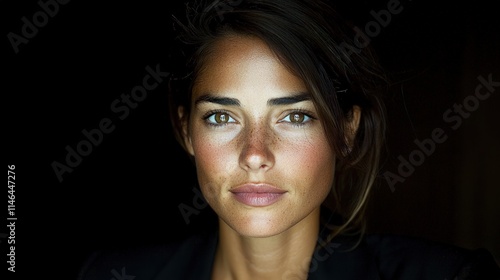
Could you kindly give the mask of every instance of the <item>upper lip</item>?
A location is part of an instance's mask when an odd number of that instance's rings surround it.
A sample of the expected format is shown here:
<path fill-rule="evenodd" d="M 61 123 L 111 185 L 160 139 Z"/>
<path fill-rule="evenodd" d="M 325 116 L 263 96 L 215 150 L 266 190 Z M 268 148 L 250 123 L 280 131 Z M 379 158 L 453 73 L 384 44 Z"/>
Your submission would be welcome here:
<path fill-rule="evenodd" d="M 233 193 L 281 193 L 285 193 L 286 191 L 272 185 L 264 183 L 248 183 L 236 187 L 230 190 Z"/>

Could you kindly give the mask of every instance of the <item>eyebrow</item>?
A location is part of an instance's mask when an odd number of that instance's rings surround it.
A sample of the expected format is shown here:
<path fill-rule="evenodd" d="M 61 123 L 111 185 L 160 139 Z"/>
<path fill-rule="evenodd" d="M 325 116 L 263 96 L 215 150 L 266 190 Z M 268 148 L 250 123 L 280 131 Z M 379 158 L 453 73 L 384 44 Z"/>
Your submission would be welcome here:
<path fill-rule="evenodd" d="M 211 94 L 205 94 L 196 99 L 195 104 L 196 105 L 207 102 L 210 103 L 215 103 L 220 105 L 233 106 L 240 106 L 240 103 L 238 99 L 225 97 L 218 97 Z"/>
<path fill-rule="evenodd" d="M 266 102 L 269 106 L 288 105 L 298 103 L 304 101 L 311 100 L 311 96 L 307 93 L 303 92 L 298 92 L 300 93 L 296 93 L 291 96 L 276 98 L 270 99 Z"/>
<path fill-rule="evenodd" d="M 298 103 L 304 101 L 311 100 L 310 94 L 303 92 L 299 92 L 289 96 L 269 99 L 267 102 L 267 106 L 273 106 L 288 105 Z M 218 97 L 211 94 L 205 94 L 196 99 L 195 105 L 206 102 L 211 103 L 228 106 L 242 106 L 239 100 L 235 98 L 222 97 Z"/>

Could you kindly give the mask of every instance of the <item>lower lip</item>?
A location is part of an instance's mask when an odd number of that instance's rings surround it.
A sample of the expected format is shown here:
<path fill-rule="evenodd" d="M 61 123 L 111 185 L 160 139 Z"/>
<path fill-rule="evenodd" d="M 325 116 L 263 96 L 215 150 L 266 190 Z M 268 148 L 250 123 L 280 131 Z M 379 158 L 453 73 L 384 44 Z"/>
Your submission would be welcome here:
<path fill-rule="evenodd" d="M 285 193 L 233 193 L 237 201 L 246 205 L 251 206 L 261 206 L 259 207 L 271 205 L 278 201 L 284 194 Z"/>

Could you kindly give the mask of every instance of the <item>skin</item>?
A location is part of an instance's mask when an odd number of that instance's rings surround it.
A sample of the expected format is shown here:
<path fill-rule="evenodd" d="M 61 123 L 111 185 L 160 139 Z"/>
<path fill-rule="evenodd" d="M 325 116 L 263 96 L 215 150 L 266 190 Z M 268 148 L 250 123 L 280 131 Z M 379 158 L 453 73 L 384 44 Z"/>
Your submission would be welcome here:
<path fill-rule="evenodd" d="M 192 109 L 188 122 L 183 123 L 185 144 L 189 153 L 194 156 L 200 187 L 207 201 L 219 217 L 220 237 L 213 270 L 213 279 L 281 279 L 287 275 L 306 279 L 308 266 L 316 244 L 319 227 L 320 206 L 329 192 L 334 179 L 335 155 L 328 143 L 313 102 L 307 98 L 294 99 L 290 102 L 284 102 L 292 97 L 307 96 L 307 89 L 303 81 L 288 70 L 263 41 L 254 37 L 233 35 L 221 38 L 217 41 L 193 87 Z M 265 183 L 281 189 L 285 192 L 277 202 L 267 206 L 248 206 L 236 200 L 231 190 L 246 183 Z M 179 115 L 184 111 L 180 107 Z"/>

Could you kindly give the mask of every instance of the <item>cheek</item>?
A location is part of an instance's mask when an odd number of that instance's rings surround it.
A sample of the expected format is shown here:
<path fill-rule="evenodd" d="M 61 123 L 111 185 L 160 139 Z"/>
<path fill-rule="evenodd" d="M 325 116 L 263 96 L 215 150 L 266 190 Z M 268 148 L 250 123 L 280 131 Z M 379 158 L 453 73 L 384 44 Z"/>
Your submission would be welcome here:
<path fill-rule="evenodd" d="M 227 168 L 229 164 L 231 164 L 230 158 L 236 153 L 231 145 L 231 143 L 235 133 L 228 133 L 214 132 L 204 126 L 207 126 L 200 121 L 191 123 L 191 130 L 190 132 L 195 161 L 198 169 L 201 170 L 209 170 L 218 173 Z"/>
<path fill-rule="evenodd" d="M 193 144 L 194 154 L 196 165 L 197 170 L 199 174 L 200 181 L 211 181 L 212 179 L 204 177 L 210 174 L 218 174 L 217 170 L 220 166 L 220 162 L 223 162 L 225 154 L 220 153 L 219 147 L 213 145 L 208 141 L 194 141 Z"/>
<path fill-rule="evenodd" d="M 196 162 L 197 168 L 201 170 L 209 170 L 211 169 L 216 170 L 220 165 L 219 163 L 223 162 L 226 155 L 219 150 L 221 150 L 219 146 L 211 144 L 211 141 L 196 141 L 193 143 L 194 155 Z"/>
<path fill-rule="evenodd" d="M 303 193 L 303 195 L 315 197 L 324 197 L 330 190 L 333 183 L 335 166 L 335 156 L 328 143 L 324 137 L 316 137 L 302 142 L 287 151 L 282 161 L 286 163 L 284 170 L 289 178 L 294 178 L 298 185 L 303 186 L 299 191 Z"/>
<path fill-rule="evenodd" d="M 213 141 L 213 139 L 208 139 L 205 134 L 203 137 L 193 138 L 193 147 L 198 181 L 205 197 L 210 202 L 215 197 L 219 197 L 221 190 L 228 182 L 229 171 L 231 167 L 234 169 L 235 162 L 232 159 L 232 154 L 234 154 L 227 145 L 219 145 L 217 141 Z"/>
<path fill-rule="evenodd" d="M 291 167 L 291 162 L 294 162 L 294 167 L 301 167 L 307 170 L 313 171 L 316 170 L 332 169 L 334 165 L 335 156 L 327 140 L 321 131 L 316 131 L 307 135 L 301 135 L 302 137 L 286 138 L 286 146 L 282 146 L 286 151 L 287 161 L 289 161 Z"/>
<path fill-rule="evenodd" d="M 228 170 L 229 167 L 235 164 L 235 159 L 237 156 L 238 152 L 231 141 L 222 137 L 213 137 L 208 133 L 198 135 L 196 138 L 193 138 L 193 147 L 195 160 L 198 166 L 203 169 L 210 169 L 214 172 L 221 172 L 224 170 Z"/>

